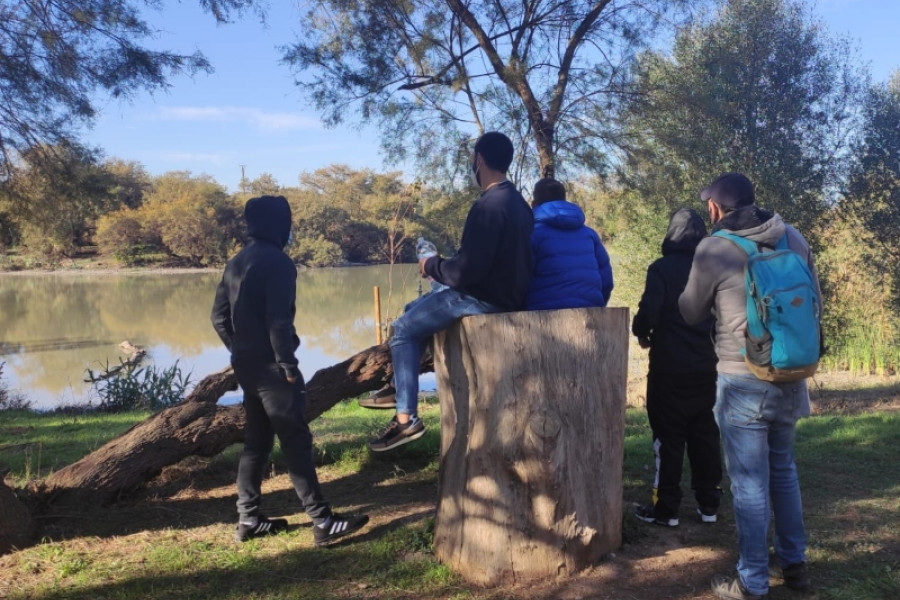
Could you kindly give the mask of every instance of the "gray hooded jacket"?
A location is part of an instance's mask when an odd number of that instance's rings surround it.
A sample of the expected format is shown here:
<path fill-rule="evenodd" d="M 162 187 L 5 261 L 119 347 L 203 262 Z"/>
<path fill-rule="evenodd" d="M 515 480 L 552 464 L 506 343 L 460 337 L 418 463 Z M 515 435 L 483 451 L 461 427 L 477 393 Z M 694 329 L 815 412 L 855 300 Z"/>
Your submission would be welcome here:
<path fill-rule="evenodd" d="M 686 322 L 692 325 L 701 322 L 711 314 L 716 318 L 715 347 L 718 360 L 717 372 L 731 374 L 750 374 L 742 355 L 747 320 L 744 270 L 747 262 L 747 254 L 735 244 L 727 239 L 711 235 L 701 241 L 696 250 L 689 278 L 684 291 L 679 298 L 679 309 Z M 821 293 L 811 251 L 807 242 L 796 229 L 784 223 L 780 215 L 768 213 L 753 204 L 730 213 L 715 227 L 746 238 L 773 249 L 780 238 L 787 233 L 789 247 L 805 259 L 816 282 L 816 289 L 821 305 Z"/>

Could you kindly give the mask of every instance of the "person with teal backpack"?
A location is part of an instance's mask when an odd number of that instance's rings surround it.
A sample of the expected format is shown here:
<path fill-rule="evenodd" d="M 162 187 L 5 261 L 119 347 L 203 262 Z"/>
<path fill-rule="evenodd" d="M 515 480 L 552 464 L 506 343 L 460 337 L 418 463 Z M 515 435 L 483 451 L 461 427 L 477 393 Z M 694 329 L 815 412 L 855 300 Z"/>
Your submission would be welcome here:
<path fill-rule="evenodd" d="M 816 282 L 805 260 L 789 246 L 787 233 L 778 240 L 774 248 L 763 247 L 749 239 L 720 229 L 713 234 L 730 240 L 748 255 L 745 271 L 745 290 L 747 297 L 747 323 L 743 356 L 749 369 L 757 378 L 768 381 L 795 381 L 812 376 L 816 371 L 821 350 L 820 305 Z"/>
<path fill-rule="evenodd" d="M 810 247 L 801 234 L 778 215 L 757 206 L 753 184 L 741 173 L 722 174 L 700 193 L 713 222 L 713 234 L 699 242 L 685 289 L 679 298 L 679 309 L 687 324 L 694 324 L 714 315 L 718 379 L 714 412 L 720 432 L 731 487 L 739 553 L 735 575 L 714 575 L 711 584 L 715 597 L 728 600 L 757 600 L 768 596 L 770 573 L 768 533 L 770 514 L 774 513 L 774 562 L 771 566 L 790 589 L 805 591 L 811 587 L 806 558 L 806 540 L 798 475 L 793 453 L 796 419 L 811 414 L 806 378 L 813 373 L 822 347 L 819 321 L 822 311 L 821 293 Z"/>

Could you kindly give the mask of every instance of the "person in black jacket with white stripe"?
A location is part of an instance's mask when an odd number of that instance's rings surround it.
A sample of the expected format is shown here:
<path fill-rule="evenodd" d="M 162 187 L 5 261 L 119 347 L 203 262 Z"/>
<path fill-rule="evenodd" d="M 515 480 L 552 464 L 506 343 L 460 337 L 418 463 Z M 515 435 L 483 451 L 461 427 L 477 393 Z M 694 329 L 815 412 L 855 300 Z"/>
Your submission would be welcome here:
<path fill-rule="evenodd" d="M 681 485 L 683 459 L 686 447 L 691 469 L 691 486 L 698 504 L 697 511 L 702 522 L 715 523 L 722 493 L 720 486 L 722 474 L 719 434 L 713 412 L 716 396 L 716 356 L 712 339 L 714 320 L 711 316 L 695 325 L 688 325 L 679 312 L 678 299 L 688 281 L 695 249 L 707 232 L 702 217 L 693 209 L 683 208 L 672 214 L 662 247 L 663 256 L 649 266 L 645 286 L 631 329 L 642 348 L 649 348 L 650 363 L 647 381 L 646 405 L 652 432 L 656 466 L 652 504 L 635 507 L 635 515 L 643 521 L 673 527 L 679 525 L 678 512 L 682 496 Z"/>

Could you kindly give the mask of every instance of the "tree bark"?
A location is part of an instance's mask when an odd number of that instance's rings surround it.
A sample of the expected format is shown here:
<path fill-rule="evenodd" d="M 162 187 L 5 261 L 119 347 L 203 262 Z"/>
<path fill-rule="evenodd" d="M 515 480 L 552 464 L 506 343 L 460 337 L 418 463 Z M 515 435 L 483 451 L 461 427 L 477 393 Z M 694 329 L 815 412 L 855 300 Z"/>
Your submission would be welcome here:
<path fill-rule="evenodd" d="M 0 478 L 0 528 L 0 556 L 16 548 L 22 548 L 30 544 L 34 534 L 34 525 L 30 512 L 25 503 L 20 501 L 13 490 Z"/>
<path fill-rule="evenodd" d="M 103 503 L 111 501 L 138 488 L 166 467 L 192 455 L 212 457 L 234 443 L 243 442 L 244 412 L 241 406 L 221 406 L 216 404 L 226 391 L 238 389 L 233 370 L 229 367 L 203 379 L 182 403 L 154 415 L 75 463 L 61 469 L 37 486 L 35 490 L 49 500 L 57 500 L 64 495 L 75 495 Z M 387 343 L 367 349 L 338 364 L 317 371 L 307 384 L 307 401 L 305 415 L 310 422 L 342 400 L 355 397 L 383 386 L 392 377 L 391 356 Z M 432 354 L 426 351 L 421 366 L 421 372 L 432 371 Z"/>
<path fill-rule="evenodd" d="M 441 455 L 434 545 L 437 557 L 472 582 L 491 585 L 550 579 L 583 569 L 622 544 L 622 469 L 627 376 L 628 308 L 595 308 L 482 315 L 466 318 L 435 337 L 435 365 L 441 409 Z"/>

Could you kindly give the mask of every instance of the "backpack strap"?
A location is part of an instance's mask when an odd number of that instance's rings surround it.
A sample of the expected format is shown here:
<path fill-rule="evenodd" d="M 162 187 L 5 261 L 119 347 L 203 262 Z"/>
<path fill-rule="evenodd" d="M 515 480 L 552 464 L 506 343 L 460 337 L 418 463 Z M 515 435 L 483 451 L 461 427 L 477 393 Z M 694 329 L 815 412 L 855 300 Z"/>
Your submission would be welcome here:
<path fill-rule="evenodd" d="M 757 243 L 745 238 L 724 230 L 720 230 L 713 233 L 713 235 L 727 239 L 731 241 L 742 249 L 747 253 L 748 257 L 760 252 Z M 790 249 L 787 237 L 787 232 L 776 242 L 775 250 L 786 250 Z"/>
<path fill-rule="evenodd" d="M 758 248 L 756 243 L 748 239 L 723 230 L 720 230 L 713 233 L 713 236 L 715 236 L 727 239 L 743 250 L 748 256 L 748 257 L 758 253 Z"/>

